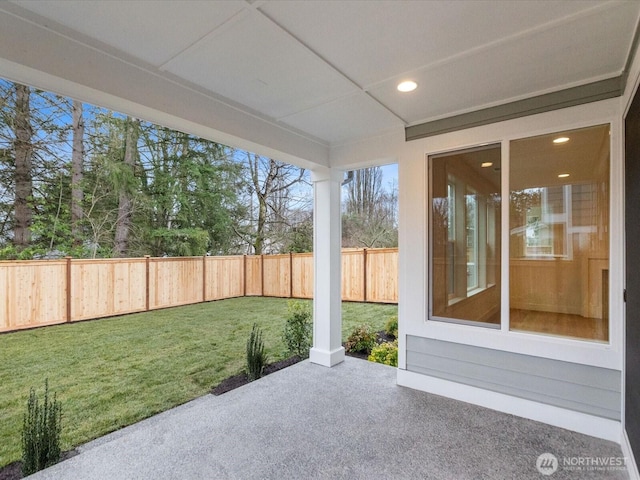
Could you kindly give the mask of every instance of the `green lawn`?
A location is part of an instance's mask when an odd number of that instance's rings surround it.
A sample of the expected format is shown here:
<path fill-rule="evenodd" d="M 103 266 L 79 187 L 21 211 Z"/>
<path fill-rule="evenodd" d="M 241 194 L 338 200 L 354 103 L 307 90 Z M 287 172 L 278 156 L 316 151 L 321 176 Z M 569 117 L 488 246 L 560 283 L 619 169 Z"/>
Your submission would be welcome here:
<path fill-rule="evenodd" d="M 55 326 L 0 335 L 0 467 L 20 458 L 20 436 L 23 415 L 30 386 L 42 393 L 45 377 L 49 379 L 50 390 L 56 391 L 63 407 L 63 449 L 68 449 L 204 394 L 225 378 L 243 370 L 246 340 L 255 321 L 261 326 L 270 362 L 286 357 L 281 336 L 287 312 L 287 299 L 245 297 L 73 324 Z M 390 316 L 398 314 L 396 305 L 343 303 L 343 342 L 354 325 L 366 322 L 379 331 Z"/>

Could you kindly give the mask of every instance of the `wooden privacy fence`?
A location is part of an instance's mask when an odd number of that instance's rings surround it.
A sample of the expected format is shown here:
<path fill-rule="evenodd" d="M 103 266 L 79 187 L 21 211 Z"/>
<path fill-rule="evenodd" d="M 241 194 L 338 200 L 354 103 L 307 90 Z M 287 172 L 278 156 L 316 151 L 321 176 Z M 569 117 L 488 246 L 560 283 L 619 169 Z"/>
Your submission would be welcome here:
<path fill-rule="evenodd" d="M 255 296 L 297 298 L 313 298 L 313 254 L 307 253 L 277 255 L 159 258 L 103 259 L 71 259 L 36 261 L 0 262 L 0 292 L 4 292 L 4 309 L 0 310 L 0 332 L 124 314 L 243 296 Z M 342 299 L 348 301 L 397 303 L 397 249 L 355 249 L 342 251 Z"/>

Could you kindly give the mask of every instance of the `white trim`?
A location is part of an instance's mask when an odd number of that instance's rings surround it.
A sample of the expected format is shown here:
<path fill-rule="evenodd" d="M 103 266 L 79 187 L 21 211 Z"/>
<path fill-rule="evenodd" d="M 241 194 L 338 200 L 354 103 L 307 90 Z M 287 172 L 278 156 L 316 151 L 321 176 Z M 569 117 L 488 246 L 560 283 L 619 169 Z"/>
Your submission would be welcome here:
<path fill-rule="evenodd" d="M 525 418 L 599 438 L 620 444 L 622 427 L 620 422 L 536 402 L 478 388 L 399 369 L 397 375 L 397 384 L 403 386 L 442 396 Z"/>
<path fill-rule="evenodd" d="M 501 210 L 501 246 L 500 250 L 501 262 L 501 289 L 500 298 L 501 302 L 500 329 L 503 334 L 507 335 L 510 331 L 510 300 L 509 296 L 510 282 L 510 268 L 504 268 L 502 267 L 510 265 L 510 249 L 505 247 L 510 245 L 510 207 L 503 207 Z M 509 199 L 510 157 L 510 141 L 503 141 L 501 144 L 501 198 Z M 502 202 L 505 205 L 509 202 Z"/>
<path fill-rule="evenodd" d="M 325 350 L 315 347 L 310 350 L 310 354 L 309 358 L 310 362 L 316 364 L 328 367 L 332 367 L 344 361 L 345 357 L 345 351 L 343 347 L 339 347 L 338 349 L 331 351 Z"/>
<path fill-rule="evenodd" d="M 640 473 L 634 456 L 633 451 L 630 445 L 629 439 L 625 428 L 622 433 L 621 449 L 626 460 L 626 465 L 630 480 L 640 480 Z"/>
<path fill-rule="evenodd" d="M 426 304 L 422 297 L 425 293 L 427 277 L 426 270 L 420 266 L 426 265 L 426 231 L 424 221 L 422 216 L 426 209 L 426 163 L 418 150 L 398 163 L 398 173 L 400 189 L 398 193 L 399 199 L 399 244 L 398 287 L 399 301 L 398 306 L 399 328 L 399 340 L 398 363 L 399 368 L 406 368 L 406 329 L 415 318 L 424 319 L 426 314 L 425 308 Z M 405 225 L 412 228 L 404 228 Z"/>
<path fill-rule="evenodd" d="M 341 221 L 340 215 L 342 171 L 335 169 L 318 169 L 311 172 L 314 191 L 314 208 L 313 212 L 314 222 L 313 236 L 314 252 L 313 260 L 314 264 L 313 347 L 310 352 L 310 362 L 331 367 L 343 361 L 345 352 L 341 344 L 341 330 L 342 326 L 341 307 Z"/>

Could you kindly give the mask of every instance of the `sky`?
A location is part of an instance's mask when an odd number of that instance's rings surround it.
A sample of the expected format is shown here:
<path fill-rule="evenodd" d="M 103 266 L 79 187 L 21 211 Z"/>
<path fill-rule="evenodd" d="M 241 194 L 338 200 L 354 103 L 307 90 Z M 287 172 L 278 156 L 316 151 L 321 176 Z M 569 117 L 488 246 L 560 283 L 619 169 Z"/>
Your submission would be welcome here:
<path fill-rule="evenodd" d="M 398 164 L 390 164 L 388 165 L 382 166 L 383 179 L 382 180 L 383 188 L 387 189 L 391 183 L 395 182 L 396 187 L 398 184 Z"/>
<path fill-rule="evenodd" d="M 397 186 L 398 182 L 398 174 L 397 163 L 381 166 L 383 175 L 382 182 L 383 189 L 388 191 Z M 58 123 L 67 125 L 71 123 L 71 113 L 69 109 L 66 118 L 60 117 L 53 121 Z M 84 114 L 85 118 L 85 123 L 88 122 L 95 113 L 94 108 L 85 108 Z M 246 161 L 246 153 L 242 151 L 237 151 L 235 157 L 240 161 Z M 46 114 L 50 109 L 53 113 L 53 109 L 45 105 L 37 105 L 42 110 L 41 114 Z M 59 148 L 68 150 L 69 157 L 71 152 L 70 142 L 68 145 L 60 145 Z M 11 83 L 0 78 L 1 85 L 6 89 Z M 56 109 L 58 116 L 61 112 L 65 112 L 64 108 L 62 109 Z M 34 101 L 37 102 L 40 97 L 34 96 Z M 117 112 L 113 112 L 117 116 L 123 115 Z M 71 142 L 69 137 L 66 141 Z M 70 106 L 71 101 L 68 100 Z M 53 95 L 50 97 L 53 99 Z"/>

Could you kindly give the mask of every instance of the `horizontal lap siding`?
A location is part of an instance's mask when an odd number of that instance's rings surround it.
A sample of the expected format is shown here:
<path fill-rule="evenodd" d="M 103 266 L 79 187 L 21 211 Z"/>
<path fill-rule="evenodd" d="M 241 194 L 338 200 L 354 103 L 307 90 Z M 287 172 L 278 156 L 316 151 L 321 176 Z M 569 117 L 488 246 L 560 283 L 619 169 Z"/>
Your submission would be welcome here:
<path fill-rule="evenodd" d="M 621 372 L 614 370 L 502 351 L 412 336 L 407 336 L 407 370 L 426 375 L 542 403 L 614 420 L 620 420 L 621 382 Z"/>

